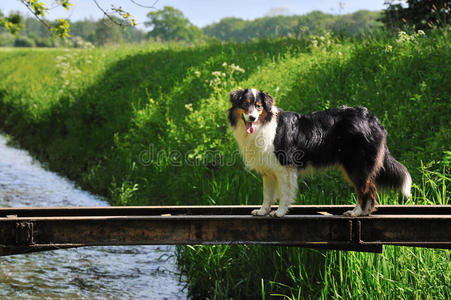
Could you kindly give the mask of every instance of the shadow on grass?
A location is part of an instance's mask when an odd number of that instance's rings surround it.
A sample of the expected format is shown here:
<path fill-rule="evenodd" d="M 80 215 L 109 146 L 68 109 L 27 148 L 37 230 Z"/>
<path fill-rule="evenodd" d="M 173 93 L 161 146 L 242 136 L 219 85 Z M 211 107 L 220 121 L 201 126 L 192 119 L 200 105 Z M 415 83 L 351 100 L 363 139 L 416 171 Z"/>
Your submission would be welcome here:
<path fill-rule="evenodd" d="M 29 149 L 38 159 L 47 163 L 50 168 L 67 176 L 89 190 L 107 196 L 109 185 L 114 175 L 121 181 L 121 174 L 89 174 L 101 168 L 104 162 L 114 157 L 112 152 L 117 150 L 115 139 L 128 132 L 136 111 L 144 107 L 153 99 L 163 115 L 174 112 L 175 119 L 183 119 L 184 106 L 187 102 L 195 104 L 200 100 L 208 97 L 212 91 L 207 82 L 200 80 L 192 80 L 185 82 L 187 76 L 197 69 L 212 71 L 219 70 L 224 62 L 237 64 L 247 71 L 237 79 L 243 80 L 250 76 L 258 66 L 269 60 L 276 59 L 288 51 L 299 51 L 302 46 L 296 41 L 282 40 L 277 42 L 271 41 L 243 44 L 216 44 L 190 48 L 162 49 L 147 53 L 137 52 L 129 55 L 115 63 L 92 85 L 83 90 L 80 94 L 64 94 L 46 114 L 29 121 L 19 104 L 5 104 L 2 115 L 5 130 L 13 134 L 25 148 Z M 157 121 L 161 123 L 154 128 L 163 140 L 167 134 L 165 131 L 168 124 L 161 124 L 162 119 Z"/>

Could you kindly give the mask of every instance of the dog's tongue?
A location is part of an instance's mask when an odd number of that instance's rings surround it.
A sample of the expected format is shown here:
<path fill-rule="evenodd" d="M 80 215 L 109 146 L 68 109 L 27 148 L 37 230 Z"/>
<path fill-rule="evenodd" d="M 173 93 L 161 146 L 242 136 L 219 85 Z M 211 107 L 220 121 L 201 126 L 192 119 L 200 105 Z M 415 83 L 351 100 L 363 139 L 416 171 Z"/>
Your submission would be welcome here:
<path fill-rule="evenodd" d="M 250 122 L 245 122 L 246 130 L 248 134 L 252 134 L 254 131 L 254 123 Z"/>

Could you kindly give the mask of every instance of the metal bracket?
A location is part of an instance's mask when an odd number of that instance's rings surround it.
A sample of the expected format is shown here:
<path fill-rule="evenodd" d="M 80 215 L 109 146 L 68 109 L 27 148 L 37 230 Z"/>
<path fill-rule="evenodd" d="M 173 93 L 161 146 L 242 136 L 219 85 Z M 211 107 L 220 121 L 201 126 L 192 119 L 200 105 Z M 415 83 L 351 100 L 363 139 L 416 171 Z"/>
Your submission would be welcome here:
<path fill-rule="evenodd" d="M 354 230 L 353 231 L 354 235 L 353 238 L 353 242 L 357 244 L 361 244 L 363 243 L 362 238 L 362 234 L 361 221 L 359 220 L 354 220 L 353 223 Z"/>
<path fill-rule="evenodd" d="M 382 253 L 383 245 L 381 244 L 365 244 L 363 240 L 362 239 L 362 224 L 360 220 L 351 220 L 349 221 L 350 225 L 349 227 L 350 235 L 350 241 L 351 243 L 348 249 L 348 250 L 366 252 Z"/>

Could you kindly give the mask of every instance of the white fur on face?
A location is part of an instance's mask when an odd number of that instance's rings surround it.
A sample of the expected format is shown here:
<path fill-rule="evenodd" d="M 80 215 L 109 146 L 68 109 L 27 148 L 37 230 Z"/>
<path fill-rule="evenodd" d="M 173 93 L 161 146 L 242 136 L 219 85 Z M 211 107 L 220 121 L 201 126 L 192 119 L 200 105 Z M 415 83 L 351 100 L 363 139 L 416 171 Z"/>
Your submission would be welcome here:
<path fill-rule="evenodd" d="M 255 100 L 257 99 L 257 90 L 253 88 L 252 87 L 251 91 L 253 95 Z"/>
<path fill-rule="evenodd" d="M 253 122 L 257 121 L 259 117 L 259 113 L 257 109 L 254 107 L 249 114 L 244 113 L 243 116 L 246 122 Z M 251 121 L 249 117 L 252 116 L 254 117 L 254 121 Z"/>

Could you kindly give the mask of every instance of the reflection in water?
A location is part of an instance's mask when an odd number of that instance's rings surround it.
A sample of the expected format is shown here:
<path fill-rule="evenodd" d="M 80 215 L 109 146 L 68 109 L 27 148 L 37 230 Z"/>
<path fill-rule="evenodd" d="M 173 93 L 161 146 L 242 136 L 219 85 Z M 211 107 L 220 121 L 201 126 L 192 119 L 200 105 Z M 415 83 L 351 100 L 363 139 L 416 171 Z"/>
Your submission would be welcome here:
<path fill-rule="evenodd" d="M 69 298 L 134 299 L 182 299 L 186 298 L 186 290 L 180 282 L 174 256 L 174 246 L 110 246 L 108 247 L 91 247 L 0 257 L 0 298 L 9 297 L 16 299 L 25 297 L 52 298 Z M 107 206 L 107 202 L 75 187 L 72 183 L 61 177 L 45 170 L 24 151 L 8 147 L 4 137 L 0 136 L 0 207 L 21 206 Z"/>

